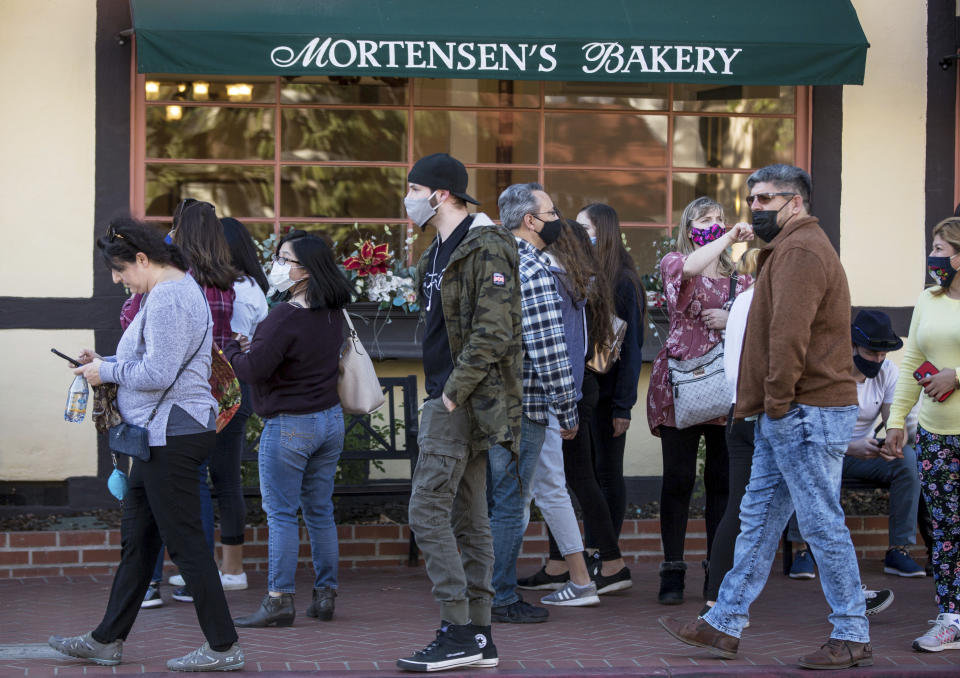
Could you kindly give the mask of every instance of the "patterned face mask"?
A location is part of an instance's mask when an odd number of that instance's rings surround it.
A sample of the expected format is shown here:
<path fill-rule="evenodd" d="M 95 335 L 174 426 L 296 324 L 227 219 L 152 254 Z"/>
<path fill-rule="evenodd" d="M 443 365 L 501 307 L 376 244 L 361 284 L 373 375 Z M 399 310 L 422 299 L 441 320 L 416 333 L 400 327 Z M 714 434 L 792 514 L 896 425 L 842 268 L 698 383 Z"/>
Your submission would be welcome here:
<path fill-rule="evenodd" d="M 950 286 L 956 273 L 951 261 L 952 257 L 947 257 L 927 256 L 927 263 L 928 273 L 933 280 L 943 287 L 946 288 Z"/>
<path fill-rule="evenodd" d="M 705 229 L 700 229 L 693 226 L 690 231 L 690 238 L 692 242 L 699 246 L 703 246 L 722 237 L 727 232 L 723 225 L 716 223 Z"/>

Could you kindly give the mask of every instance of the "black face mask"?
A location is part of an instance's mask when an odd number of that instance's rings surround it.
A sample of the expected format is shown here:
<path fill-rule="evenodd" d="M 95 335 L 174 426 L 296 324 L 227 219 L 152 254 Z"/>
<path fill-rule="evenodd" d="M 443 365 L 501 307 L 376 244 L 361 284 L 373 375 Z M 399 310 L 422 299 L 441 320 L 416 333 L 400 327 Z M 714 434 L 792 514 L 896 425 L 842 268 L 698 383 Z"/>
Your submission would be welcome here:
<path fill-rule="evenodd" d="M 882 362 L 873 361 L 862 357 L 859 353 L 854 353 L 853 360 L 856 367 L 867 379 L 875 378 L 879 373 L 882 366 Z"/>
<path fill-rule="evenodd" d="M 556 241 L 560 236 L 562 232 L 562 220 L 559 219 L 551 221 L 544 221 L 543 226 L 539 234 L 545 245 L 546 248 Z"/>
<path fill-rule="evenodd" d="M 768 243 L 777 237 L 783 228 L 777 224 L 777 218 L 781 210 L 791 202 L 788 201 L 777 210 L 760 210 L 751 212 L 751 221 L 754 233 L 759 237 Z"/>

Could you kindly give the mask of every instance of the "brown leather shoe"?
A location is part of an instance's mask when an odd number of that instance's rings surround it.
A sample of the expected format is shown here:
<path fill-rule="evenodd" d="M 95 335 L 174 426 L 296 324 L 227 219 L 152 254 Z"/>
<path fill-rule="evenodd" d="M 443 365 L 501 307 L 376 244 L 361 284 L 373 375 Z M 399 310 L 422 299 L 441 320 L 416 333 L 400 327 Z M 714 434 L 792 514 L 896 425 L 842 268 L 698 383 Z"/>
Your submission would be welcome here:
<path fill-rule="evenodd" d="M 689 645 L 707 649 L 712 655 L 727 659 L 736 659 L 739 643 L 739 639 L 716 629 L 701 618 L 686 623 L 678 619 L 670 617 L 660 617 L 658 620 L 661 626 L 672 636 L 678 640 Z"/>
<path fill-rule="evenodd" d="M 861 643 L 831 638 L 817 652 L 800 658 L 798 662 L 799 666 L 810 669 L 843 669 L 858 666 L 872 666 L 873 662 L 872 655 L 872 649 L 870 643 Z"/>

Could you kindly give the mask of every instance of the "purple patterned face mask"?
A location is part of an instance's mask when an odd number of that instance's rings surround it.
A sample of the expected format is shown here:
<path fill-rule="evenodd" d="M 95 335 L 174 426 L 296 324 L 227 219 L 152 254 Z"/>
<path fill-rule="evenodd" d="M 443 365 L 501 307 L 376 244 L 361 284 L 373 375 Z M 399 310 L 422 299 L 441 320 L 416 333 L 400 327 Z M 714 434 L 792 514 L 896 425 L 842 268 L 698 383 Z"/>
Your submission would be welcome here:
<path fill-rule="evenodd" d="M 717 222 L 706 229 L 700 229 L 693 226 L 690 231 L 690 238 L 692 242 L 699 246 L 703 246 L 722 237 L 726 232 L 725 227 Z"/>

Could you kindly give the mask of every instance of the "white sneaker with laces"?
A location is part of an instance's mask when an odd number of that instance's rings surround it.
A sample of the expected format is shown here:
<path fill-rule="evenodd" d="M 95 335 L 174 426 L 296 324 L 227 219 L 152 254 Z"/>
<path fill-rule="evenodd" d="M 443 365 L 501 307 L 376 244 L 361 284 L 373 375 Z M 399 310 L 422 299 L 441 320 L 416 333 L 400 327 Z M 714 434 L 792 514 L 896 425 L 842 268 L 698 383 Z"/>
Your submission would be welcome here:
<path fill-rule="evenodd" d="M 936 619 L 928 621 L 932 626 L 926 633 L 914 640 L 913 647 L 917 651 L 937 652 L 949 649 L 960 649 L 960 616 L 941 612 Z"/>
<path fill-rule="evenodd" d="M 575 585 L 572 581 L 568 581 L 562 588 L 548 595 L 541 598 L 541 602 L 545 604 L 561 606 L 586 606 L 595 605 L 600 602 L 595 582 L 591 581 L 587 586 L 581 587 Z"/>
<path fill-rule="evenodd" d="M 177 574 L 169 577 L 168 582 L 171 586 L 180 587 L 185 586 L 185 581 L 181 574 Z"/>
<path fill-rule="evenodd" d="M 228 574 L 220 572 L 220 576 L 222 587 L 224 591 L 235 590 L 246 590 L 248 587 L 247 575 L 244 571 L 239 574 Z"/>

